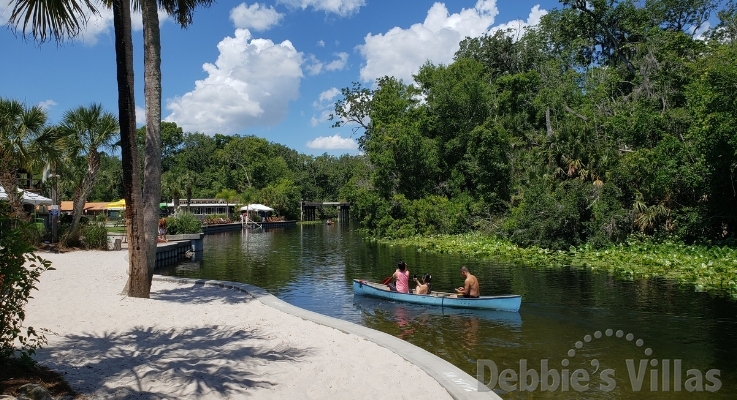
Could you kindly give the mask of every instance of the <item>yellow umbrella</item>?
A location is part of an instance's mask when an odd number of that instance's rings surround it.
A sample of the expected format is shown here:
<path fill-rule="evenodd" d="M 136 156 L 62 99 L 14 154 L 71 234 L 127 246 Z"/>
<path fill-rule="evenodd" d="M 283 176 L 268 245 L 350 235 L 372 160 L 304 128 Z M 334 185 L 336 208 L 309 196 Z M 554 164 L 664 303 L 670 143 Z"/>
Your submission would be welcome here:
<path fill-rule="evenodd" d="M 126 205 L 125 203 L 125 199 L 121 199 L 121 200 L 107 204 L 106 208 L 109 209 L 124 209 Z"/>

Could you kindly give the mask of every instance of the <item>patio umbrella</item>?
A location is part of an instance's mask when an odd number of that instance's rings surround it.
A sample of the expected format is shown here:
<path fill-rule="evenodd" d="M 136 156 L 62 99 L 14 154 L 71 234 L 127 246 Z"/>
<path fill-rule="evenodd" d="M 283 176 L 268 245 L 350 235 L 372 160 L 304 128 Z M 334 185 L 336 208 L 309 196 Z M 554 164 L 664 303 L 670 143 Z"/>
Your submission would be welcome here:
<path fill-rule="evenodd" d="M 121 199 L 121 200 L 107 204 L 107 209 L 125 209 L 126 206 L 125 199 Z"/>
<path fill-rule="evenodd" d="M 18 188 L 18 191 L 23 193 L 22 199 L 23 203 L 27 204 L 38 205 L 52 205 L 52 200 L 41 195 L 28 191 L 24 191 Z M 7 200 L 8 197 L 7 194 L 2 186 L 0 186 L 0 200 Z"/>
<path fill-rule="evenodd" d="M 241 207 L 240 210 L 243 211 L 274 211 L 274 209 L 264 205 L 260 204 L 249 204 L 249 205 Z"/>

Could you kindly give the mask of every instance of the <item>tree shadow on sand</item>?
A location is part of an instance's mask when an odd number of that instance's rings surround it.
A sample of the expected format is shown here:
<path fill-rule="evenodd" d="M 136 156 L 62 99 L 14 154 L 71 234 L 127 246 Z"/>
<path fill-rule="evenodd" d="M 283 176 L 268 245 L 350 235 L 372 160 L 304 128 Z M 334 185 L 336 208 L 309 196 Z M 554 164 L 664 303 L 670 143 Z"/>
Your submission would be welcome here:
<path fill-rule="evenodd" d="M 248 293 L 236 289 L 212 286 L 207 286 L 200 284 L 182 284 L 177 287 L 172 289 L 154 289 L 151 293 L 151 299 L 154 300 L 174 302 L 190 304 L 200 304 L 209 303 L 215 301 L 221 301 L 227 304 L 246 303 L 256 299 Z"/>
<path fill-rule="evenodd" d="M 278 385 L 274 375 L 264 376 L 264 366 L 272 362 L 298 363 L 310 353 L 310 349 L 295 348 L 280 340 L 264 336 L 255 328 L 244 329 L 233 327 L 206 326 L 197 328 L 162 331 L 138 327 L 125 332 L 73 335 L 67 336 L 63 341 L 48 347 L 39 354 L 42 362 L 55 370 L 62 372 L 74 389 L 108 399 L 164 399 L 197 398 L 218 393 L 223 397 L 243 397 L 250 394 L 257 395 L 258 389 L 272 389 Z"/>

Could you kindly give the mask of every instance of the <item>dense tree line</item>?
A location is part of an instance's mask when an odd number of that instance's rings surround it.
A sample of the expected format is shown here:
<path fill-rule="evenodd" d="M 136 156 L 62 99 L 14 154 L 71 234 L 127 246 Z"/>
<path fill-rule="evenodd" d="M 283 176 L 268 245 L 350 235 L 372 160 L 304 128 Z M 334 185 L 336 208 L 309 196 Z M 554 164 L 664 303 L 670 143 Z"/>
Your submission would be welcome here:
<path fill-rule="evenodd" d="M 564 0 L 561 8 L 544 16 L 539 25 L 518 34 L 500 32 L 462 41 L 453 63 L 446 65 L 423 64 L 410 84 L 385 76 L 369 89 L 357 84 L 345 89 L 335 109 L 336 126 L 351 125 L 358 133 L 362 156 L 308 156 L 258 137 L 184 133 L 175 123 L 161 123 L 162 200 L 217 197 L 240 203 L 259 202 L 271 205 L 288 218 L 299 217 L 299 200 L 336 200 L 353 202 L 352 215 L 376 236 L 399 237 L 479 230 L 507 237 L 518 244 L 560 249 L 584 243 L 603 245 L 620 242 L 635 232 L 676 237 L 689 242 L 730 241 L 737 227 L 735 171 L 737 167 L 737 62 L 737 5 L 709 0 L 673 0 L 641 3 L 609 0 L 584 1 Z M 100 168 L 87 200 L 110 201 L 123 197 L 121 162 L 115 153 L 98 152 L 95 164 Z M 138 129 L 139 166 L 144 164 L 145 127 Z M 714 12 L 720 23 L 706 31 L 704 24 Z M 64 198 L 73 198 L 75 185 L 67 186 Z"/>
<path fill-rule="evenodd" d="M 340 190 L 363 165 L 363 157 L 346 155 L 336 157 L 325 154 L 318 156 L 305 155 L 282 145 L 253 136 L 206 135 L 201 133 L 185 133 L 174 123 L 163 121 L 161 127 L 162 149 L 162 201 L 178 201 L 182 199 L 205 198 L 219 198 L 240 204 L 259 202 L 270 205 L 287 218 L 296 219 L 300 214 L 300 201 L 340 201 Z M 102 159 L 104 165 L 89 201 L 112 201 L 120 198 L 120 164 L 113 155 Z M 138 129 L 139 147 L 144 143 L 145 127 Z M 334 210 L 327 208 L 323 210 L 329 217 Z"/>
<path fill-rule="evenodd" d="M 478 228 L 508 237 L 518 244 L 560 249 L 586 242 L 601 246 L 621 241 L 633 232 L 674 236 L 687 241 L 722 241 L 734 238 L 737 227 L 735 173 L 737 169 L 737 11 L 733 1 L 717 12 L 720 23 L 704 33 L 705 23 L 721 3 L 713 0 L 624 1 L 612 0 L 562 0 L 562 8 L 543 16 L 540 24 L 517 36 L 507 31 L 464 40 L 451 65 L 423 65 L 410 84 L 389 76 L 379 79 L 371 90 L 358 84 L 345 89 L 333 115 L 337 126 L 352 125 L 364 133 L 359 142 L 370 167 L 359 172 L 341 191 L 365 226 L 381 237 L 404 237 L 417 234 L 456 233 Z"/>

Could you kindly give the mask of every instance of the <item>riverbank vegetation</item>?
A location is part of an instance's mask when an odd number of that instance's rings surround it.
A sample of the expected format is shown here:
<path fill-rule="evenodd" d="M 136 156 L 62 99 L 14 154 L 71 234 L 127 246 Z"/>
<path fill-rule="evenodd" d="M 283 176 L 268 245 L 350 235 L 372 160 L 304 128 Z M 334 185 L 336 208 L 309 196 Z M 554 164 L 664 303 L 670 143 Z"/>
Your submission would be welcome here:
<path fill-rule="evenodd" d="M 337 126 L 354 125 L 364 134 L 358 139 L 370 166 L 342 191 L 373 236 L 424 246 L 437 246 L 474 255 L 494 254 L 532 265 L 577 265 L 609 269 L 623 277 L 653 275 L 689 282 L 704 290 L 733 290 L 737 267 L 733 261 L 737 224 L 737 97 L 734 92 L 737 74 L 737 2 L 684 0 L 675 2 L 561 1 L 563 7 L 544 16 L 538 25 L 521 32 L 497 32 L 481 37 L 464 39 L 451 65 L 424 64 L 410 83 L 385 76 L 370 89 L 357 84 L 345 89 L 333 116 Z M 709 29 L 705 21 L 715 14 L 718 22 Z"/>
<path fill-rule="evenodd" d="M 419 251 L 461 254 L 465 256 L 481 259 L 488 259 L 498 262 L 544 268 L 571 266 L 609 272 L 619 278 L 628 280 L 639 278 L 660 277 L 672 280 L 687 286 L 692 286 L 698 291 L 704 291 L 719 295 L 727 295 L 737 300 L 737 249 L 730 247 L 691 245 L 668 240 L 658 241 L 642 235 L 634 235 L 621 243 L 603 248 L 596 248 L 589 244 L 562 250 L 552 250 L 535 246 L 521 247 L 506 239 L 474 232 L 465 234 L 455 235 L 420 236 L 390 240 L 378 240 L 384 243 L 394 245 L 413 246 Z"/>

